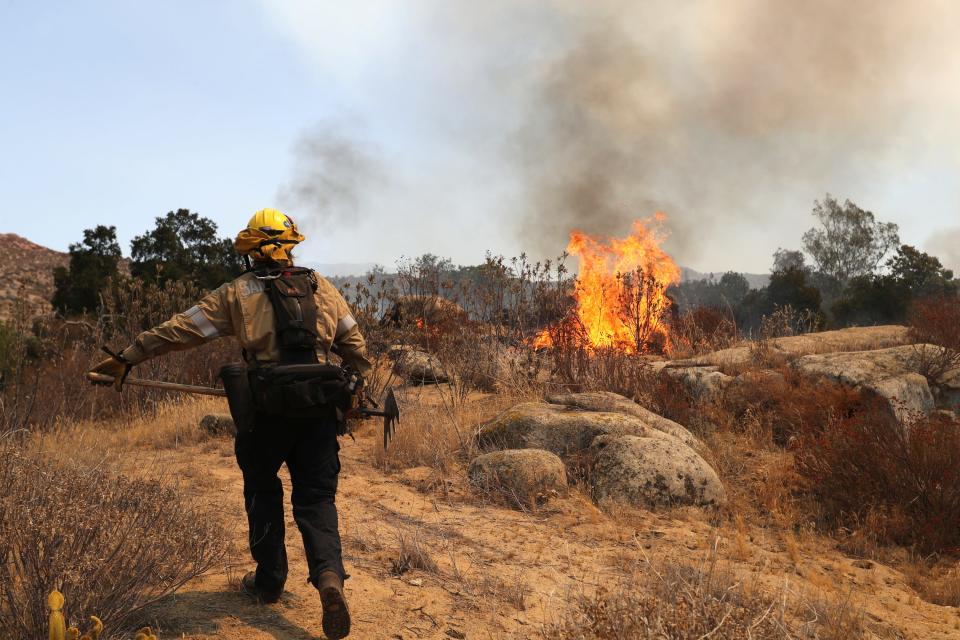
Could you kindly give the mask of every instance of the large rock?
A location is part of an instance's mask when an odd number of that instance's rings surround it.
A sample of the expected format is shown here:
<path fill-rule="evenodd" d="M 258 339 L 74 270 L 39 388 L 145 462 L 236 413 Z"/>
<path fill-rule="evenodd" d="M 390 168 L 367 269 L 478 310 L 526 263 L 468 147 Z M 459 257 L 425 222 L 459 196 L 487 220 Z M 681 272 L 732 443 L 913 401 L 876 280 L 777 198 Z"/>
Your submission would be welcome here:
<path fill-rule="evenodd" d="M 444 383 L 450 380 L 442 365 L 433 355 L 407 346 L 390 348 L 388 356 L 394 360 L 393 371 L 399 376 L 411 384 L 423 384 Z"/>
<path fill-rule="evenodd" d="M 920 372 L 921 366 L 920 345 L 907 345 L 878 350 L 810 355 L 798 359 L 793 364 L 803 375 L 820 376 L 859 388 L 884 400 L 893 414 L 904 423 L 908 423 L 918 417 L 929 415 L 935 407 L 934 398 L 927 380 Z"/>
<path fill-rule="evenodd" d="M 651 437 L 628 435 L 602 435 L 594 439 L 590 449 L 592 456 L 591 481 L 594 498 L 598 501 L 612 500 L 625 502 L 639 506 L 676 505 L 717 506 L 726 503 L 726 492 L 714 470 L 692 450 L 673 438 Z"/>
<path fill-rule="evenodd" d="M 536 402 L 520 403 L 505 411 L 480 427 L 478 434 L 478 441 L 481 447 L 487 449 L 544 449 L 562 457 L 588 448 L 597 435 L 637 435 L 671 437 L 650 427 L 642 420 L 634 416 L 616 412 L 584 411 L 576 408 Z"/>
<path fill-rule="evenodd" d="M 639 418 L 647 426 L 675 437 L 694 449 L 701 450 L 705 449 L 703 443 L 688 430 L 680 424 L 659 415 L 643 407 L 630 399 L 615 393 L 606 391 L 588 392 L 556 394 L 547 397 L 548 403 L 575 407 L 589 411 L 614 412 L 633 416 Z"/>
<path fill-rule="evenodd" d="M 419 324 L 423 327 L 435 327 L 444 328 L 463 321 L 469 317 L 466 311 L 457 303 L 440 296 L 419 294 L 404 295 L 394 301 L 381 320 L 381 324 L 389 324 L 400 326 L 404 324 L 415 323 Z"/>
<path fill-rule="evenodd" d="M 482 490 L 499 492 L 511 502 L 519 506 L 529 506 L 543 503 L 551 497 L 565 491 L 567 484 L 567 478 L 565 466 L 559 457 L 552 453 L 541 449 L 512 449 L 492 452 L 478 456 L 471 462 L 468 472 L 471 481 Z"/>
<path fill-rule="evenodd" d="M 778 338 L 769 341 L 770 353 L 774 356 L 781 356 L 789 359 L 812 354 L 817 354 L 873 350 L 905 345 L 911 342 L 909 328 L 897 325 L 858 327 Z M 753 358 L 750 342 L 708 354 L 693 359 L 697 364 L 730 367 L 737 367 L 750 364 Z"/>

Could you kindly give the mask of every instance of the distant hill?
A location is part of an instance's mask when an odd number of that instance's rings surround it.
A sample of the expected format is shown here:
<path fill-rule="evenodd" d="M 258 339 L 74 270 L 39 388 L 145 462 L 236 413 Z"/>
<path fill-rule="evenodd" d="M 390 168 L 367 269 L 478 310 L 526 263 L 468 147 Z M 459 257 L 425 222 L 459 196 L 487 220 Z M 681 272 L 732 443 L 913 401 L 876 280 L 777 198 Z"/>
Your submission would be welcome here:
<path fill-rule="evenodd" d="M 696 270 L 684 267 L 681 267 L 681 282 L 694 281 L 708 279 L 712 279 L 719 280 L 726 271 L 716 272 L 700 272 Z M 769 284 L 769 274 L 763 274 L 741 273 L 745 278 L 752 289 L 759 289 L 765 287 Z"/>
<path fill-rule="evenodd" d="M 68 265 L 69 254 L 53 250 L 32 242 L 16 234 L 0 234 L 0 246 L 4 247 L 0 255 L 0 321 L 12 318 L 18 298 L 23 300 L 28 306 L 29 315 L 34 316 L 50 312 L 52 308 L 50 301 L 54 289 L 52 272 L 55 267 Z"/>

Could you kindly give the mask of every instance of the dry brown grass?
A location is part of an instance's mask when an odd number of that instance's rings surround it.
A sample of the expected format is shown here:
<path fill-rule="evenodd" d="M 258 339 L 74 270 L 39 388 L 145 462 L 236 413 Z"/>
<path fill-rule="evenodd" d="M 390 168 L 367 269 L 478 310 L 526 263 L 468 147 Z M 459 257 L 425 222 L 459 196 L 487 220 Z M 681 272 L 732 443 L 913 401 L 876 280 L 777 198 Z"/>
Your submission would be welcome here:
<path fill-rule="evenodd" d="M 199 443 L 211 437 L 198 426 L 203 415 L 214 413 L 228 413 L 228 408 L 224 399 L 180 396 L 171 401 L 156 405 L 154 411 L 144 416 L 119 416 L 111 420 L 84 420 L 53 430 L 31 434 L 31 446 L 41 450 L 69 450 L 84 455 L 111 456 L 137 450 L 145 451 L 174 449 Z"/>
<path fill-rule="evenodd" d="M 716 638 L 728 640 L 783 640 L 799 638 L 818 638 L 834 640 L 857 639 L 865 636 L 864 622 L 860 610 L 849 600 L 809 599 L 793 591 L 785 583 L 778 592 L 768 593 L 758 582 L 738 576 L 730 567 L 718 562 L 715 553 L 711 553 L 697 566 L 643 563 L 644 572 L 613 586 L 602 587 L 593 593 L 581 596 L 560 622 L 545 626 L 542 637 L 548 640 L 686 640 L 696 638 Z"/>
<path fill-rule="evenodd" d="M 463 402 L 453 401 L 449 390 L 439 386 L 405 390 L 398 397 L 401 410 L 401 421 L 388 449 L 384 450 L 380 444 L 374 444 L 373 465 L 386 470 L 398 470 L 424 466 L 448 473 L 474 453 L 476 427 L 519 400 L 511 396 L 472 394 Z"/>

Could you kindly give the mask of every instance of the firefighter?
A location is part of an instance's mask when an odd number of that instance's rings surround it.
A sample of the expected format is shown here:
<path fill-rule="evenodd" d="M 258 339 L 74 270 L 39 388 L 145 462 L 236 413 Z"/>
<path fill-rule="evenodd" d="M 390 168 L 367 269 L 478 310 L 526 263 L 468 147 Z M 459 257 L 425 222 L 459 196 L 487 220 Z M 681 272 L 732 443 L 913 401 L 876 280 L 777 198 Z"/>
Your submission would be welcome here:
<path fill-rule="evenodd" d="M 236 238 L 235 247 L 250 267 L 245 273 L 208 294 L 194 306 L 136 337 L 132 345 L 94 367 L 91 371 L 112 376 L 118 389 L 132 366 L 168 352 L 189 349 L 222 336 L 236 336 L 242 348 L 253 399 L 249 415 L 237 415 L 231 394 L 231 411 L 239 426 L 235 446 L 236 458 L 243 475 L 245 506 L 248 518 L 250 551 L 258 567 L 243 577 L 243 589 L 265 603 L 276 602 L 282 594 L 288 571 L 284 537 L 283 490 L 277 472 L 285 462 L 291 476 L 293 513 L 303 541 L 309 567 L 309 581 L 319 591 L 323 613 L 323 631 L 330 639 L 347 637 L 351 622 L 343 590 L 344 572 L 335 498 L 340 467 L 338 438 L 344 418 L 341 408 L 334 408 L 330 380 L 296 379 L 297 385 L 284 386 L 269 376 L 284 365 L 336 364 L 348 367 L 361 379 L 371 369 L 362 336 L 344 298 L 331 283 L 310 270 L 294 267 L 291 250 L 304 239 L 291 218 L 272 208 L 258 211 Z"/>

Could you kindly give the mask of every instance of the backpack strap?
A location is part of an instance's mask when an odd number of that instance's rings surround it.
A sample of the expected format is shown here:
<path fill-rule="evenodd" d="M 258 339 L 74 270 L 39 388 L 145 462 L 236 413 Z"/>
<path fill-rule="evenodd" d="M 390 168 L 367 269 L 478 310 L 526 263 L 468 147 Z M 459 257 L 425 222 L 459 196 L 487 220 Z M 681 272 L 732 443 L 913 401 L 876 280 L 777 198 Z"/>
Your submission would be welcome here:
<path fill-rule="evenodd" d="M 287 268 L 272 269 L 257 276 L 264 282 L 275 316 L 276 328 L 281 365 L 302 364 L 318 364 L 316 352 L 318 337 L 317 329 L 318 315 L 315 294 L 318 284 L 313 271 L 305 268 L 291 267 Z"/>

